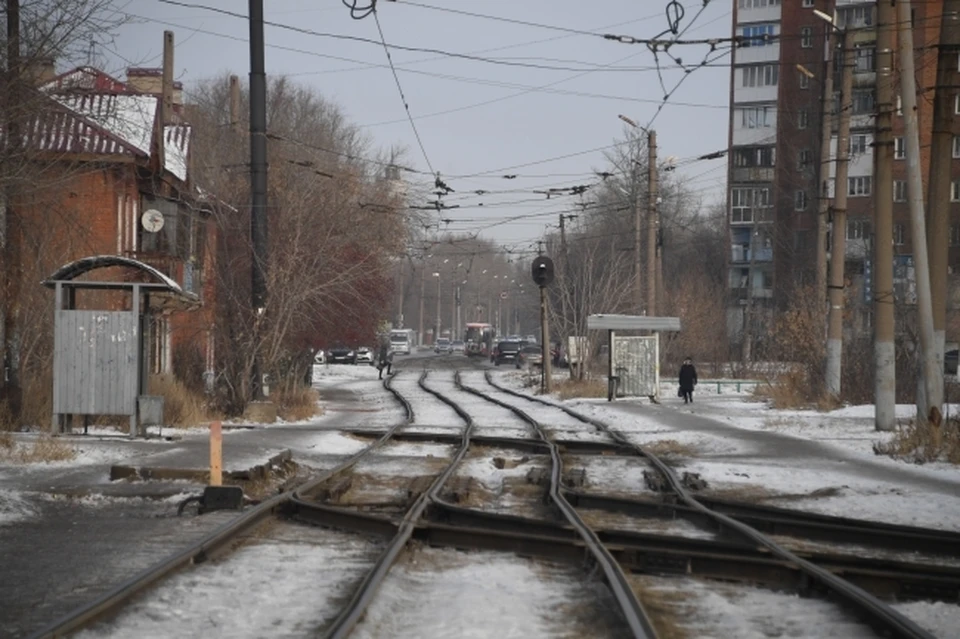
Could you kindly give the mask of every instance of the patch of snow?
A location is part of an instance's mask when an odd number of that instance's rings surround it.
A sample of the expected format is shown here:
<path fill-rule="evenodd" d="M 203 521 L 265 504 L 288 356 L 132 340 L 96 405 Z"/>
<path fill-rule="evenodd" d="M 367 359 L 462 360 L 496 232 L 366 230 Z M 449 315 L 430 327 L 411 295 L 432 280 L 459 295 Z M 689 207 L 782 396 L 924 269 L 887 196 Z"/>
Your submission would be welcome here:
<path fill-rule="evenodd" d="M 897 603 L 893 604 L 892 607 L 937 637 L 945 639 L 956 637 L 960 626 L 960 606 L 942 602 L 919 602 Z"/>
<path fill-rule="evenodd" d="M 280 637 L 315 637 L 323 624 L 336 616 L 345 598 L 376 557 L 376 548 L 356 536 L 313 528 L 279 526 L 271 530 L 271 541 L 260 540 L 240 548 L 223 560 L 201 564 L 174 575 L 124 609 L 118 618 L 73 635 L 83 639 L 114 637 L 184 637 L 211 636 L 241 638 Z"/>
<path fill-rule="evenodd" d="M 298 446 L 318 454 L 352 456 L 373 442 L 367 442 L 333 431 L 305 435 Z"/>
<path fill-rule="evenodd" d="M 37 516 L 37 510 L 25 496 L 20 491 L 7 490 L 0 490 L 0 527 L 13 524 Z"/>
<path fill-rule="evenodd" d="M 474 478 L 491 491 L 498 492 L 502 490 L 504 479 L 510 477 L 514 478 L 525 477 L 531 469 L 542 466 L 541 460 L 531 456 L 524 462 L 520 462 L 520 456 L 509 452 L 497 452 L 491 451 L 490 455 L 484 458 L 472 457 L 463 461 L 457 469 L 457 474 Z M 497 456 L 501 456 L 506 459 L 514 459 L 519 462 L 515 467 L 501 469 L 496 467 L 492 459 Z"/>
<path fill-rule="evenodd" d="M 762 639 L 770 637 L 789 637 L 793 639 L 820 639 L 827 637 L 849 639 L 872 638 L 876 636 L 870 628 L 852 619 L 839 605 L 827 601 L 733 584 L 727 584 L 689 579 L 650 577 L 637 578 L 643 585 L 643 591 L 649 595 L 655 595 L 661 606 L 669 608 L 671 621 L 684 630 L 685 634 L 703 639 Z"/>

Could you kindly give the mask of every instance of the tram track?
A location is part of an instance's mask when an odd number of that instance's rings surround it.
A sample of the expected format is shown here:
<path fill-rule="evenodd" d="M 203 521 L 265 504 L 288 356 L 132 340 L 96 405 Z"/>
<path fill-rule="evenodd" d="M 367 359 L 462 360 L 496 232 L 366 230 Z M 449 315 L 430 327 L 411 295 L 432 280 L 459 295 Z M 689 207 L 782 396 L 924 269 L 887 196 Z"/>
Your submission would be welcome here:
<path fill-rule="evenodd" d="M 841 601 L 865 623 L 884 636 L 927 639 L 933 636 L 911 620 L 860 587 L 826 569 L 788 550 L 756 529 L 724 513 L 713 510 L 696 499 L 667 464 L 657 456 L 650 453 L 601 421 L 577 412 L 571 408 L 518 392 L 493 382 L 490 373 L 486 372 L 483 377 L 487 384 L 495 390 L 513 397 L 556 409 L 598 429 L 620 444 L 632 447 L 651 464 L 662 477 L 678 502 L 715 524 L 716 528 L 737 534 L 745 541 L 763 548 L 775 558 L 793 564 L 809 578 Z M 503 405 L 511 405 L 499 400 L 494 400 Z"/>

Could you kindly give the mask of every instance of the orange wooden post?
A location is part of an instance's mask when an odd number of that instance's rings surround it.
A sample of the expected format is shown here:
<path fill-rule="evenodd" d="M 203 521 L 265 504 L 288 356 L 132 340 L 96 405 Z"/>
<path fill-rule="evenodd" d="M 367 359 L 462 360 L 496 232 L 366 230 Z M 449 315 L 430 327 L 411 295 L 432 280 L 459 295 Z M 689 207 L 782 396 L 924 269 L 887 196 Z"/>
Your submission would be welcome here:
<path fill-rule="evenodd" d="M 210 486 L 222 486 L 222 427 L 220 421 L 215 421 L 210 424 Z"/>

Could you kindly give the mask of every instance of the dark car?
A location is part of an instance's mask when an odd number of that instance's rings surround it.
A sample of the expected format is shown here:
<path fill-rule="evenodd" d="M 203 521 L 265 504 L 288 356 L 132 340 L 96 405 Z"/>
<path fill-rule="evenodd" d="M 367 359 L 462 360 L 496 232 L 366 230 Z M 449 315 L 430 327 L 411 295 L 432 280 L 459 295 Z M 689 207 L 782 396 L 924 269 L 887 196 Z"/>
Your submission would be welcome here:
<path fill-rule="evenodd" d="M 518 353 L 516 361 L 517 368 L 532 367 L 541 367 L 543 362 L 542 351 L 541 346 L 531 345 L 526 345 Z"/>
<path fill-rule="evenodd" d="M 356 364 L 357 360 L 356 351 L 348 346 L 339 345 L 332 348 L 328 351 L 328 362 L 334 364 Z"/>
<path fill-rule="evenodd" d="M 494 363 L 498 366 L 504 363 L 515 363 L 522 347 L 524 343 L 517 341 L 504 341 L 498 343 L 495 353 Z"/>

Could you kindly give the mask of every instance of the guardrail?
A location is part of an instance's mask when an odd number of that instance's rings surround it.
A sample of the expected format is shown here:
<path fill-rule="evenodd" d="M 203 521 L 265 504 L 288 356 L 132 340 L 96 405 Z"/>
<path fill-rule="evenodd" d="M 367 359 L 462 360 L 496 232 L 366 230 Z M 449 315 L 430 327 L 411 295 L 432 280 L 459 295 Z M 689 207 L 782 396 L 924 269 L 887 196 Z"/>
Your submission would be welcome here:
<path fill-rule="evenodd" d="M 716 386 L 716 394 L 722 394 L 723 387 L 733 387 L 736 393 L 743 392 L 745 386 L 749 391 L 754 389 L 763 382 L 759 380 L 735 379 L 700 379 L 697 384 L 701 389 L 705 386 Z"/>

